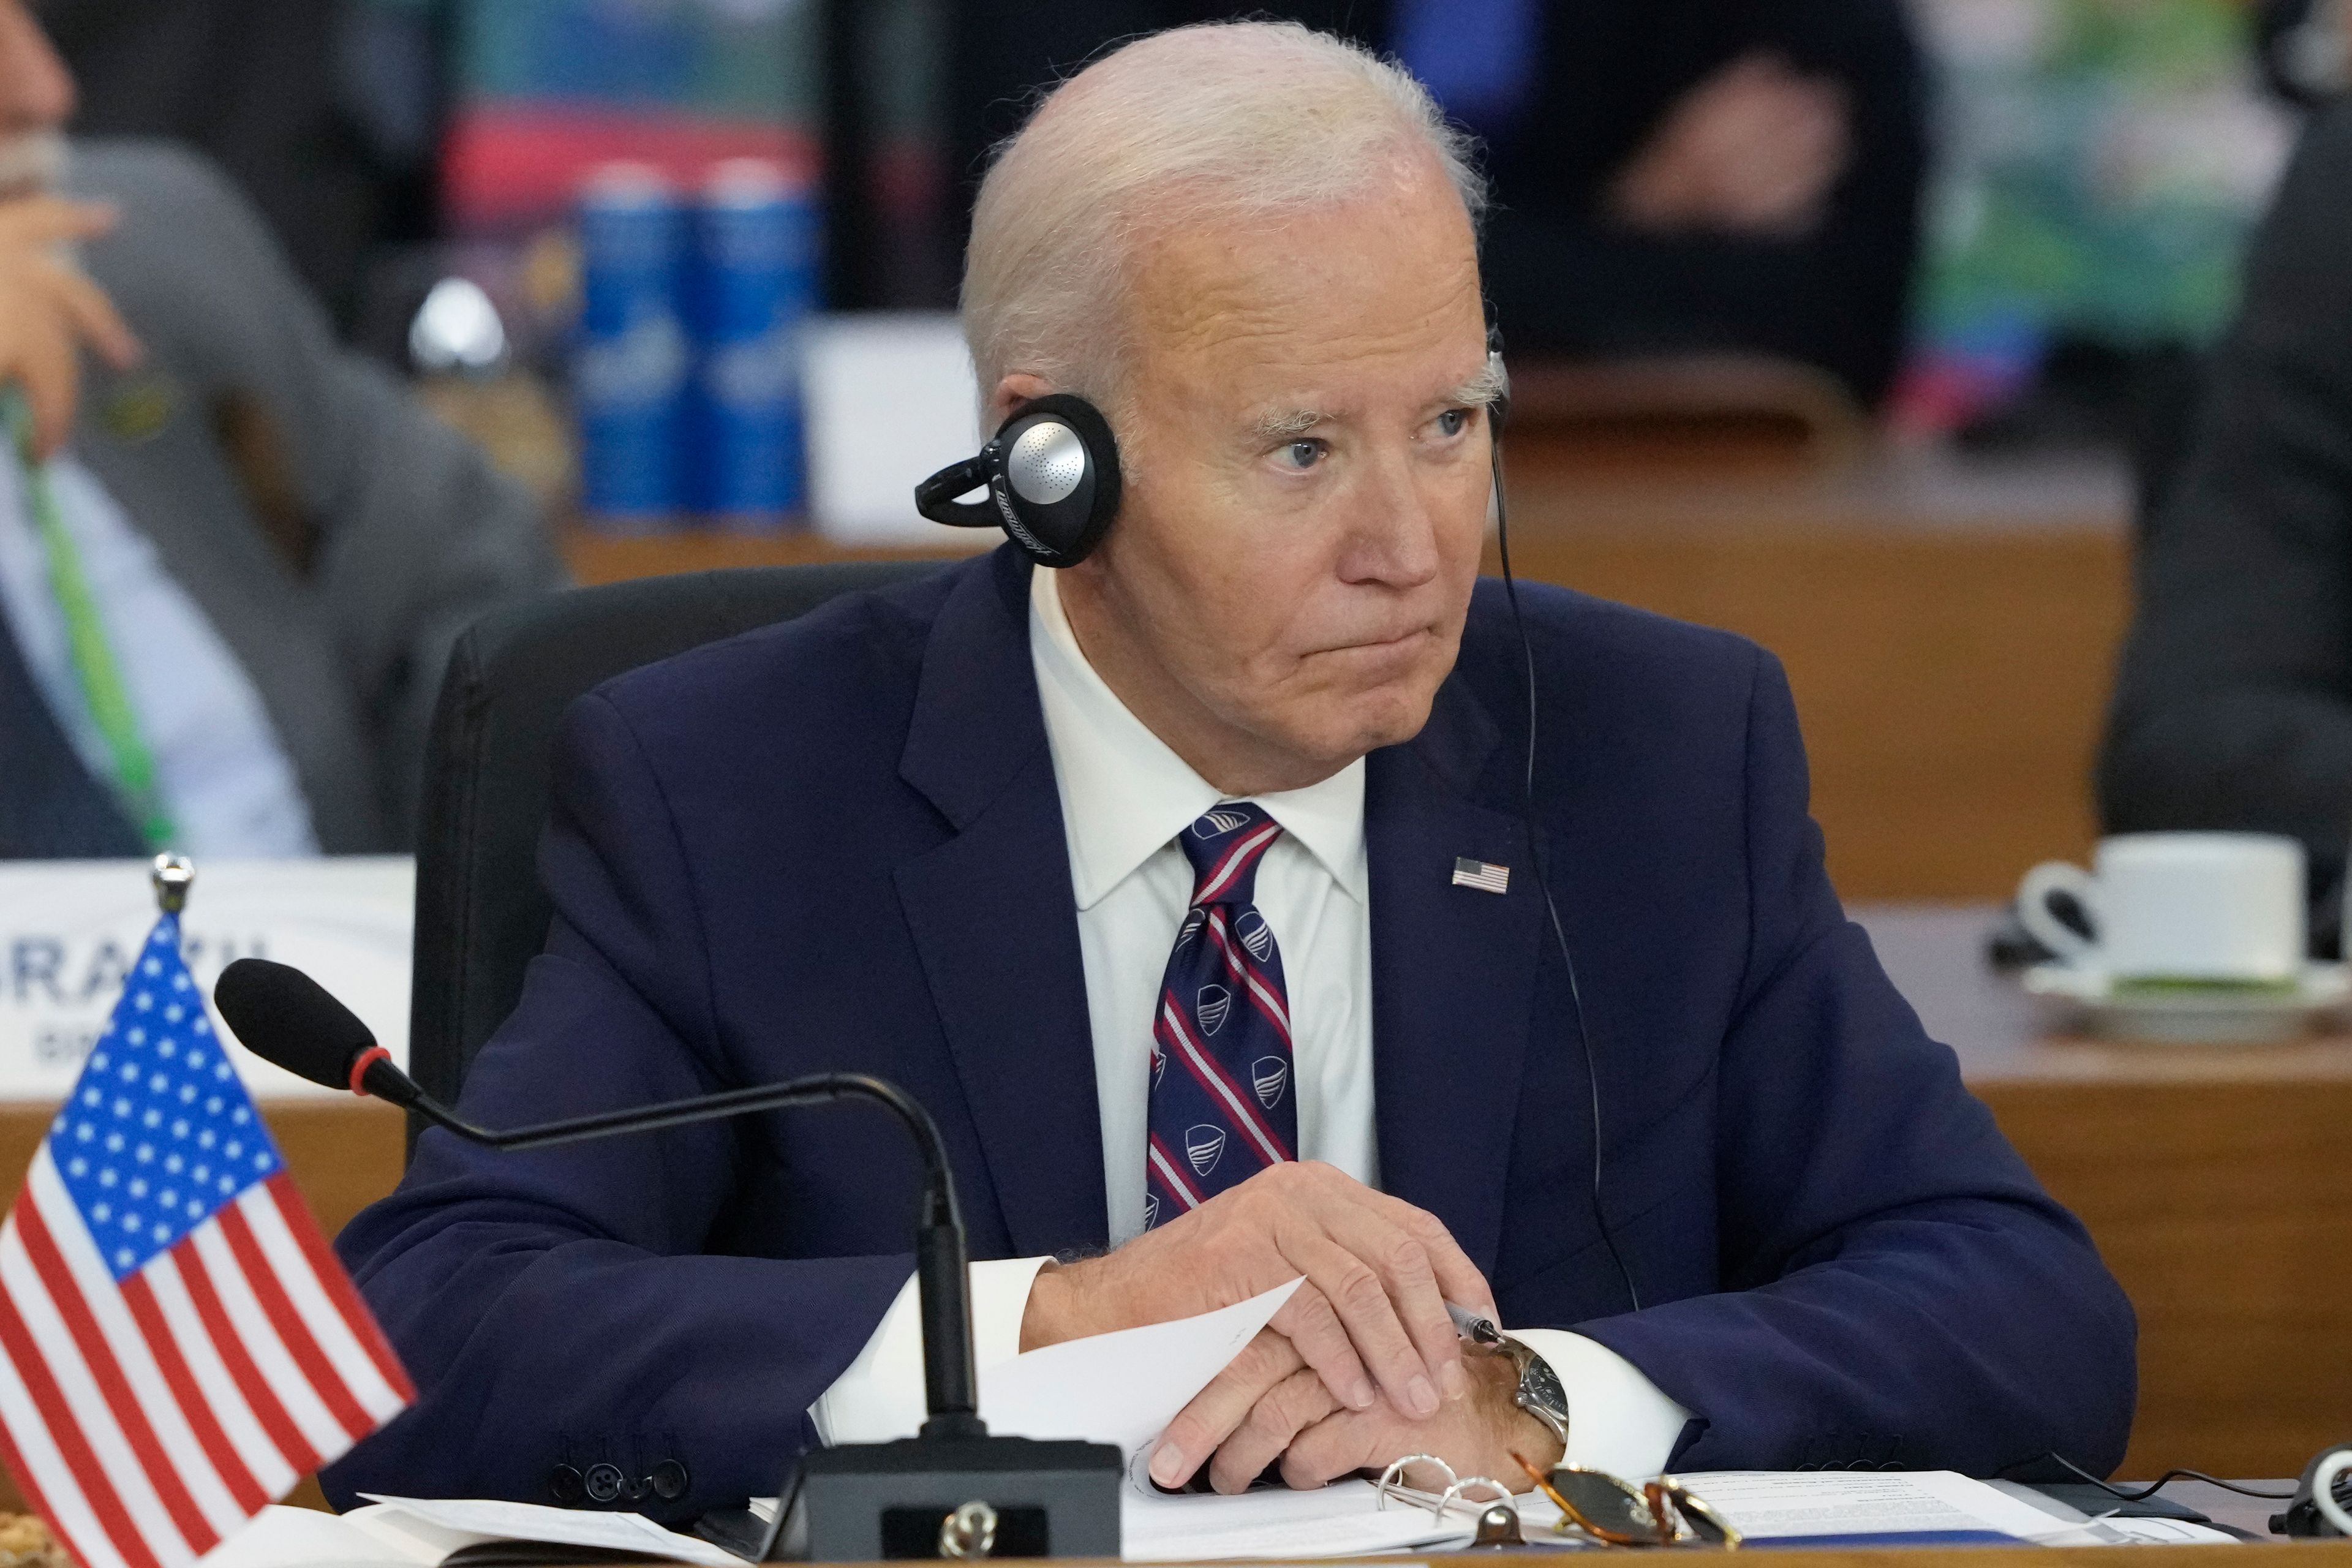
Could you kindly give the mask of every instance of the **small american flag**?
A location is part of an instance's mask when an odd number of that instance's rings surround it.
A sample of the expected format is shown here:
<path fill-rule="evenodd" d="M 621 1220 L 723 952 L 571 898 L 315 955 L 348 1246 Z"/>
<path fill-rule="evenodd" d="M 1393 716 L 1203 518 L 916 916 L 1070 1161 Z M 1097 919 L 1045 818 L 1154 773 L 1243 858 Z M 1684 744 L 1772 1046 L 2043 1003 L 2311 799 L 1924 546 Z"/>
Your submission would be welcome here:
<path fill-rule="evenodd" d="M 127 980 L 124 994 L 47 1137 L 0 1233 L 0 1455 L 22 1492 L 85 1568 L 172 1568 L 193 1562 L 298 1481 L 392 1418 L 415 1396 L 403 1369 L 288 1180 L 281 1157 L 226 1057 L 181 954 L 176 917 L 159 920 Z"/>
<path fill-rule="evenodd" d="M 1498 894 L 1507 893 L 1510 872 L 1508 867 L 1465 858 L 1456 858 L 1451 880 L 1454 886 L 1466 887 Z"/>

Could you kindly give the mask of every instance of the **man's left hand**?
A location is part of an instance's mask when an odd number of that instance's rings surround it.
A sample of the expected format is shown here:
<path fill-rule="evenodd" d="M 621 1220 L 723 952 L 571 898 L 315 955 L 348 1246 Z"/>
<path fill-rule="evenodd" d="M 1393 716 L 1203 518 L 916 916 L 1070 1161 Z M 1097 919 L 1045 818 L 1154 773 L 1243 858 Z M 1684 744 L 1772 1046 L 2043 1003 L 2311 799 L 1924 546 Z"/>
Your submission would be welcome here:
<path fill-rule="evenodd" d="M 1210 1465 L 1211 1482 L 1221 1493 L 1243 1491 L 1278 1458 L 1282 1480 L 1294 1489 L 1315 1489 L 1360 1469 L 1380 1470 L 1402 1455 L 1423 1453 L 1440 1457 L 1461 1476 L 1489 1476 L 1517 1491 L 1529 1485 L 1514 1455 L 1523 1456 L 1540 1468 L 1550 1468 L 1561 1458 L 1560 1445 L 1549 1429 L 1513 1403 L 1517 1382 L 1515 1365 L 1505 1357 L 1473 1353 L 1464 1358 L 1471 1386 L 1465 1398 L 1443 1404 L 1434 1415 L 1423 1420 L 1405 1415 L 1383 1397 L 1365 1411 L 1347 1410 L 1331 1398 L 1314 1372 L 1301 1369 L 1273 1382 L 1217 1450 Z M 1274 1345 L 1253 1345 L 1253 1351 L 1273 1352 Z"/>

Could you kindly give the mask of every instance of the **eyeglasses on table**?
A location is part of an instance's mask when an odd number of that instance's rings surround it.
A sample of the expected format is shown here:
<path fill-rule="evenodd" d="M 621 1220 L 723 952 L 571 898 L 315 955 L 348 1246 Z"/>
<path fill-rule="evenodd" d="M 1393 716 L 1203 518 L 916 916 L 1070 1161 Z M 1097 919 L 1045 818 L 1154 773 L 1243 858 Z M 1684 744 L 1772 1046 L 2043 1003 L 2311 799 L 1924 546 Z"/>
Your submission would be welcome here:
<path fill-rule="evenodd" d="M 1560 1465 L 1546 1472 L 1516 1453 L 1512 1456 L 1562 1516 L 1554 1530 L 1561 1535 L 1581 1535 L 1605 1546 L 1631 1548 L 1688 1546 L 1736 1549 L 1742 1543 L 1741 1533 L 1710 1505 L 1673 1477 L 1665 1476 L 1637 1485 L 1602 1471 Z M 1436 1519 L 1458 1509 L 1476 1518 L 1477 1545 L 1509 1544 L 1523 1539 L 1510 1489 L 1490 1477 L 1461 1477 L 1446 1462 L 1432 1455 L 1409 1455 L 1393 1461 L 1379 1478 L 1379 1507 L 1387 1508 L 1391 1500 L 1428 1508 Z M 1407 1472 L 1415 1465 L 1428 1465 L 1444 1478 L 1443 1487 L 1433 1491 L 1412 1487 Z"/>

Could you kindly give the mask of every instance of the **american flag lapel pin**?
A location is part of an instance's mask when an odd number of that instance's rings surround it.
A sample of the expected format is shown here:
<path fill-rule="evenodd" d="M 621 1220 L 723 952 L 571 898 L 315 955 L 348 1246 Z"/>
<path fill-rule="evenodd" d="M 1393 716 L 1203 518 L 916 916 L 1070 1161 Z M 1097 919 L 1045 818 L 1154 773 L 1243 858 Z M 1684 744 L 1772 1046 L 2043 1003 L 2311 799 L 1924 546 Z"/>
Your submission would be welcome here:
<path fill-rule="evenodd" d="M 1454 862 L 1451 881 L 1453 886 L 1471 888 L 1496 894 L 1507 894 L 1510 871 L 1507 866 L 1465 858 L 1457 858 Z"/>

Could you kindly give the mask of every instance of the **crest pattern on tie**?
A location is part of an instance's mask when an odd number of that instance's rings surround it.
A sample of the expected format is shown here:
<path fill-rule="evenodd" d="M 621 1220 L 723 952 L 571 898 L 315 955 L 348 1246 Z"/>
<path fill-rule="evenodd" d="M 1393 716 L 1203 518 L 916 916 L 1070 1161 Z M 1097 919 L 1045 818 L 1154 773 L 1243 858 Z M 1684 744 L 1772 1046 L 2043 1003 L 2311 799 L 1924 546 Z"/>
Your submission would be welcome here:
<path fill-rule="evenodd" d="M 1183 1213 L 1273 1164 L 1296 1158 L 1297 1134 L 1292 1043 L 1282 964 L 1275 934 L 1253 901 L 1256 869 L 1282 828 L 1253 803 L 1222 803 L 1196 819 L 1178 837 L 1194 871 L 1195 889 L 1167 966 L 1153 1030 L 1144 1219 L 1147 1229 Z"/>

